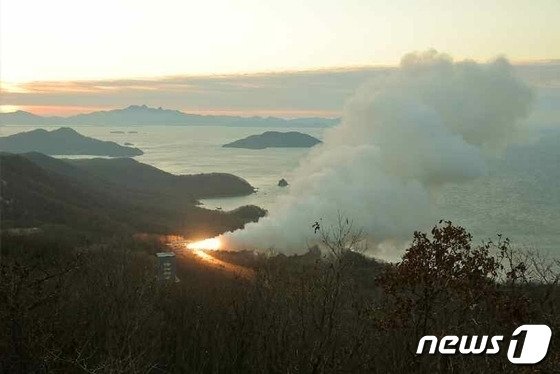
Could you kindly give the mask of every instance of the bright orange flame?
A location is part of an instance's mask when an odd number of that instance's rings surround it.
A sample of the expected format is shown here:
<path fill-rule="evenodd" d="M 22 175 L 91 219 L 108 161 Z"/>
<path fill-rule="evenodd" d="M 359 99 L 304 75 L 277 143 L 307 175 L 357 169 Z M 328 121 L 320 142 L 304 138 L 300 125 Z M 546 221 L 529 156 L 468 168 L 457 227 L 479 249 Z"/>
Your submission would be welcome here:
<path fill-rule="evenodd" d="M 200 241 L 187 244 L 187 248 L 189 249 L 198 250 L 216 250 L 220 248 L 221 244 L 220 240 L 217 238 L 209 238 L 211 239 L 207 239 Z"/>

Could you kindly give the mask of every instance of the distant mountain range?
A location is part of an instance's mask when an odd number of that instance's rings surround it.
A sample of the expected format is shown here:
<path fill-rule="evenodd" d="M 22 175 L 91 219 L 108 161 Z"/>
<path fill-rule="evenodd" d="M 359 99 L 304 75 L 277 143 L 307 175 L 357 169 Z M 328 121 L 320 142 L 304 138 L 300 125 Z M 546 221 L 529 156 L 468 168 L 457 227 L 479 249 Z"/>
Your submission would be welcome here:
<path fill-rule="evenodd" d="M 43 129 L 38 129 L 26 132 L 16 134 L 5 137 L 0 137 L 0 151 L 14 153 L 39 152 L 50 155 L 90 155 L 116 157 L 130 157 L 144 154 L 140 149 L 126 146 L 122 146 L 114 142 L 99 140 L 82 135 L 70 128 L 61 128 L 53 131 L 47 131 Z"/>
<path fill-rule="evenodd" d="M 106 111 L 99 111 L 67 117 L 49 116 L 41 116 L 23 111 L 19 111 L 8 113 L 0 113 L 0 125 L 32 125 L 37 126 L 52 125 L 56 126 L 95 125 L 119 126 L 138 125 L 158 125 L 215 126 L 250 127 L 325 127 L 332 126 L 338 123 L 340 119 L 316 118 L 309 118 L 285 119 L 274 117 L 263 117 L 257 116 L 249 117 L 189 114 L 176 110 L 149 107 L 145 105 L 132 105 L 126 108 Z"/>

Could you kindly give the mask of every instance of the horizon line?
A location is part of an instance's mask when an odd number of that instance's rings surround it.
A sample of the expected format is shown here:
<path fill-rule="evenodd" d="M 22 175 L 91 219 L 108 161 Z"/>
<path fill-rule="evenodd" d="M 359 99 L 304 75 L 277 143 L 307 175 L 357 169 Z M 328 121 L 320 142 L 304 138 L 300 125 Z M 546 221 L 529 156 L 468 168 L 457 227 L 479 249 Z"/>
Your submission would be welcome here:
<path fill-rule="evenodd" d="M 0 87 L 5 85 L 12 86 L 23 85 L 32 83 L 67 82 L 81 82 L 112 81 L 130 81 L 141 80 L 156 81 L 180 78 L 224 78 L 250 76 L 263 76 L 304 73 L 309 74 L 329 72 L 342 72 L 366 70 L 371 70 L 394 69 L 398 68 L 399 63 L 395 64 L 360 64 L 340 66 L 335 65 L 304 68 L 269 69 L 223 73 L 186 73 L 166 75 L 123 76 L 116 77 L 76 78 L 13 81 L 0 79 Z M 514 66 L 560 64 L 560 57 L 556 58 L 548 58 L 529 60 L 507 60 Z M 456 61 L 473 61 L 484 64 L 494 60 L 503 56 L 498 55 L 490 59 L 485 60 L 464 58 Z"/>
<path fill-rule="evenodd" d="M 123 107 L 98 107 L 90 111 L 83 111 L 65 115 L 59 115 L 39 114 L 36 112 L 20 109 L 7 112 L 0 111 L 0 115 L 6 115 L 20 113 L 26 113 L 45 118 L 62 118 L 66 119 L 81 115 L 85 115 L 102 112 L 107 112 L 119 110 L 125 110 L 134 107 L 165 111 L 176 111 L 186 115 L 213 116 L 239 117 L 244 118 L 278 118 L 287 120 L 294 119 L 314 118 L 327 119 L 339 119 L 342 113 L 338 111 L 331 111 L 293 110 L 288 111 L 276 110 L 256 110 L 252 111 L 244 110 L 204 110 L 194 111 L 188 110 L 167 108 L 162 106 L 156 107 L 143 104 L 131 104 Z M 76 107 L 86 110 L 87 107 Z M 284 116 L 279 114 L 285 112 Z M 277 113 L 275 114 L 264 114 L 267 113 Z M 299 113 L 299 115 L 292 115 L 296 113 Z M 286 114 L 293 113 L 290 116 Z"/>

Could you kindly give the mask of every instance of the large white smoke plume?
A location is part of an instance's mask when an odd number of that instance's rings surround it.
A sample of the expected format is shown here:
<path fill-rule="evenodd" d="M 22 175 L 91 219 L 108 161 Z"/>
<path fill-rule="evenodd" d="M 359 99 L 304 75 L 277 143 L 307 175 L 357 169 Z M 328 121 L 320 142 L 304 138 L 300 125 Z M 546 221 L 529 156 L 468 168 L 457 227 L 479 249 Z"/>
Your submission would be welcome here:
<path fill-rule="evenodd" d="M 392 257 L 386 251 L 409 239 L 415 230 L 424 229 L 440 218 L 435 216 L 434 195 L 442 184 L 463 182 L 486 174 L 486 156 L 523 139 L 529 134 L 522 120 L 528 113 L 532 97 L 530 89 L 515 77 L 512 66 L 503 57 L 485 65 L 470 61 L 453 62 L 451 58 L 433 51 L 405 55 L 398 69 L 385 78 L 363 85 L 346 104 L 340 125 L 327 131 L 322 145 L 313 150 L 296 171 L 288 195 L 280 197 L 277 207 L 266 218 L 222 238 L 230 248 L 271 248 L 290 253 L 306 251 L 306 244 L 316 238 L 311 227 L 312 223 L 322 219 L 323 227 L 337 219 L 339 212 L 353 220 L 355 225 L 363 228 L 373 249 L 381 256 Z"/>

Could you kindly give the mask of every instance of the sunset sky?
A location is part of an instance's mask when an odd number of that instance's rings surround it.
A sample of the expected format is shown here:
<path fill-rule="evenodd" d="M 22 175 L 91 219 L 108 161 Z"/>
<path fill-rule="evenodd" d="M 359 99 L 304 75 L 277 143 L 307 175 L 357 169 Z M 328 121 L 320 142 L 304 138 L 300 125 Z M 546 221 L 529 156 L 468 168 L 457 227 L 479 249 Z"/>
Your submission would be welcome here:
<path fill-rule="evenodd" d="M 212 104 L 212 95 L 199 96 L 200 105 L 182 99 L 186 91 L 199 90 L 201 80 L 216 82 L 225 76 L 239 88 L 255 90 L 262 86 L 249 86 L 264 76 L 275 76 L 275 86 L 283 86 L 281 77 L 292 77 L 290 83 L 297 89 L 293 76 L 301 78 L 299 71 L 322 70 L 308 74 L 329 78 L 341 72 L 371 71 L 372 67 L 395 66 L 406 52 L 433 48 L 451 55 L 456 59 L 472 59 L 485 61 L 503 54 L 515 63 L 560 59 L 560 0 L 497 0 L 493 1 L 403 0 L 305 0 L 236 0 L 174 1 L 102 0 L 87 2 L 71 0 L 0 0 L 0 76 L 2 83 L 2 111 L 22 109 L 43 113 L 67 115 L 77 112 L 144 103 L 195 112 L 251 114 L 335 114 L 340 108 L 326 105 L 292 108 L 288 105 L 221 105 L 218 99 Z M 159 88 L 176 79 L 182 82 L 158 97 Z M 342 91 L 354 88 L 343 84 Z M 275 96 L 269 86 L 271 102 Z"/>

